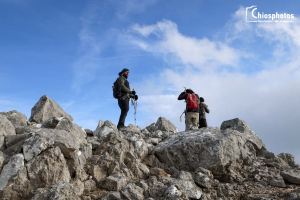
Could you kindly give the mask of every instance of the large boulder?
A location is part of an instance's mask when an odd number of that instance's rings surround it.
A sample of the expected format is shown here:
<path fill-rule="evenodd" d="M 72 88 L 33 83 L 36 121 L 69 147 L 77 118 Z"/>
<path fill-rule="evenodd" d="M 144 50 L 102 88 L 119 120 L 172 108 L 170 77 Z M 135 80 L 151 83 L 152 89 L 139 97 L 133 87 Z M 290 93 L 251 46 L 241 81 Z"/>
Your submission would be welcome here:
<path fill-rule="evenodd" d="M 71 122 L 68 118 L 62 117 L 60 118 L 54 117 L 47 119 L 42 125 L 42 128 L 47 128 L 59 130 L 65 130 L 65 131 L 73 133 L 78 139 L 80 143 L 86 143 L 86 133 L 84 129 L 76 124 Z"/>
<path fill-rule="evenodd" d="M 157 130 L 166 131 L 174 133 L 177 133 L 178 131 L 178 130 L 173 123 L 166 119 L 162 117 L 159 117 L 155 125 L 155 129 Z M 150 130 L 152 129 L 150 128 L 149 128 Z"/>
<path fill-rule="evenodd" d="M 17 126 L 27 126 L 27 117 L 23 114 L 15 110 L 11 111 L 5 112 L 0 112 L 0 115 L 2 115 L 6 116 L 9 121 L 16 127 Z"/>
<path fill-rule="evenodd" d="M 16 135 L 14 134 L 16 134 L 15 129 L 12 123 L 8 120 L 6 116 L 2 115 L 0 115 L 0 136 Z"/>
<path fill-rule="evenodd" d="M 93 132 L 94 136 L 100 137 L 100 138 L 108 136 L 111 132 L 115 132 L 118 133 L 118 130 L 116 125 L 111 122 L 112 121 L 107 120 L 107 122 L 106 120 L 102 126 L 100 126 L 98 125 L 97 129 Z M 100 125 L 100 122 L 99 123 Z"/>
<path fill-rule="evenodd" d="M 243 120 L 235 120 L 230 123 L 234 125 L 222 130 L 218 128 L 209 127 L 204 129 L 196 130 L 186 131 L 171 135 L 167 139 L 160 143 L 155 147 L 154 152 L 161 162 L 162 162 L 175 167 L 179 170 L 182 170 L 194 172 L 198 167 L 202 167 L 211 170 L 213 174 L 216 174 L 220 175 L 227 172 L 225 171 L 229 165 L 235 167 L 240 168 L 244 159 L 248 157 L 256 157 L 265 146 L 262 141 L 248 126 Z M 244 124 L 244 126 L 239 128 L 240 124 Z"/>
<path fill-rule="evenodd" d="M 80 146 L 79 140 L 77 138 L 73 133 L 62 130 L 48 129 L 42 129 L 38 131 L 34 134 L 34 135 L 26 140 L 24 145 L 23 146 L 23 153 L 26 161 L 28 161 L 32 159 L 32 158 L 36 156 L 49 147 L 54 146 L 56 146 L 60 148 L 65 157 L 70 158 L 72 157 L 72 153 L 77 150 L 79 150 Z"/>
<path fill-rule="evenodd" d="M 47 187 L 56 183 L 59 181 L 69 182 L 71 178 L 70 175 L 66 161 L 60 149 L 61 148 L 56 147 L 54 148 L 48 149 L 38 156 L 27 163 L 26 165 L 28 173 L 28 178 L 30 181 L 33 188 L 40 188 Z"/>
<path fill-rule="evenodd" d="M 0 190 L 3 190 L 5 186 L 6 186 L 9 179 L 11 177 L 17 174 L 17 172 L 23 168 L 24 166 L 24 158 L 22 154 L 18 154 L 14 156 L 9 160 L 9 161 L 3 168 L 1 172 L 0 179 Z"/>
<path fill-rule="evenodd" d="M 30 122 L 34 122 L 42 124 L 44 122 L 48 119 L 54 117 L 65 117 L 69 119 L 71 121 L 73 121 L 73 118 L 67 113 L 53 100 L 48 97 L 49 96 L 43 95 L 31 110 L 31 116 L 29 119 Z"/>

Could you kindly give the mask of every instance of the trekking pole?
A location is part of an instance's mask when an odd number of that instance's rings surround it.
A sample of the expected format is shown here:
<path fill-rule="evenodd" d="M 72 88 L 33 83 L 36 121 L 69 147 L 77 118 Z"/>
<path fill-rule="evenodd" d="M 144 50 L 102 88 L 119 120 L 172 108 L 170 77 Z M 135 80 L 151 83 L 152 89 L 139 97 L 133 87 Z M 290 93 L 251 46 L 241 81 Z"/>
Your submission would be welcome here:
<path fill-rule="evenodd" d="M 133 96 L 133 98 L 131 100 L 132 104 L 134 107 L 134 113 L 135 123 L 135 127 L 136 125 L 136 117 L 137 107 L 137 103 L 135 99 L 135 96 Z M 134 92 L 134 89 L 133 90 Z"/>

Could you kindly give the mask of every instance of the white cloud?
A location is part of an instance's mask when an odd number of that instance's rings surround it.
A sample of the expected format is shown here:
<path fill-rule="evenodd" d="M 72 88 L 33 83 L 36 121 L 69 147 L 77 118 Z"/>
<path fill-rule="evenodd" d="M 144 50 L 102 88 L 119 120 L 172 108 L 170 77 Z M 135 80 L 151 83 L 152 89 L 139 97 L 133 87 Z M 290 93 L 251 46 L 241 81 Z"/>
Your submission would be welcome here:
<path fill-rule="evenodd" d="M 178 59 L 182 64 L 186 65 L 190 65 L 196 68 L 202 69 L 206 69 L 208 64 L 211 68 L 224 65 L 226 66 L 237 67 L 239 59 L 243 56 L 242 53 L 227 45 L 219 41 L 211 41 L 206 38 L 201 39 L 190 37 L 183 35 L 178 31 L 177 26 L 174 22 L 168 20 L 164 20 L 154 25 L 146 26 L 141 26 L 137 24 L 133 25 L 129 31 L 131 41 L 139 46 L 143 49 L 152 52 L 157 52 L 162 54 L 165 56 L 171 55 L 167 58 L 170 60 Z M 157 41 L 153 42 L 152 40 L 148 42 L 141 39 L 141 38 L 130 33 L 137 33 L 143 37 L 147 37 L 151 34 L 153 34 L 157 37 Z"/>
<path fill-rule="evenodd" d="M 143 91 L 150 91 L 153 87 L 161 93 L 154 95 L 145 95 L 140 98 L 141 106 L 144 112 L 148 113 L 150 119 L 156 119 L 161 115 L 171 120 L 180 130 L 184 130 L 184 122 L 179 123 L 179 117 L 185 107 L 184 103 L 177 100 L 177 95 L 183 91 L 183 86 L 191 88 L 200 95 L 204 97 L 211 111 L 208 115 L 208 124 L 212 126 L 220 126 L 222 121 L 238 117 L 246 121 L 249 125 L 263 140 L 269 150 L 275 153 L 286 152 L 294 154 L 299 163 L 300 148 L 298 144 L 300 125 L 297 121 L 300 117 L 300 109 L 298 101 L 300 97 L 300 79 L 299 36 L 299 24 L 297 18 L 293 24 L 284 24 L 274 23 L 270 24 L 248 25 L 244 20 L 243 8 L 240 8 L 233 16 L 231 20 L 220 33 L 225 33 L 224 40 L 212 41 L 205 38 L 194 38 L 181 34 L 178 30 L 177 25 L 173 22 L 165 20 L 154 25 L 145 26 L 133 25 L 128 33 L 131 41 L 137 45 L 143 44 L 142 49 L 153 53 L 157 52 L 171 65 L 168 69 L 162 68 L 161 74 L 156 78 L 152 79 L 153 83 L 144 85 Z M 258 49 L 251 57 L 243 56 L 254 52 L 246 52 L 247 48 L 244 44 L 248 45 L 259 44 L 256 40 L 258 38 L 266 43 L 266 49 Z M 252 61 L 254 56 L 256 65 L 251 72 L 240 66 Z M 233 48 L 231 44 L 236 41 L 242 41 L 243 46 Z M 271 57 L 265 58 L 259 54 L 265 51 L 271 51 Z M 237 66 L 237 70 L 230 70 L 223 65 Z M 173 55 L 166 59 L 167 54 Z M 186 66 L 181 69 L 176 66 Z M 134 31 L 138 36 L 132 35 Z M 238 60 L 243 57 L 244 61 Z"/>

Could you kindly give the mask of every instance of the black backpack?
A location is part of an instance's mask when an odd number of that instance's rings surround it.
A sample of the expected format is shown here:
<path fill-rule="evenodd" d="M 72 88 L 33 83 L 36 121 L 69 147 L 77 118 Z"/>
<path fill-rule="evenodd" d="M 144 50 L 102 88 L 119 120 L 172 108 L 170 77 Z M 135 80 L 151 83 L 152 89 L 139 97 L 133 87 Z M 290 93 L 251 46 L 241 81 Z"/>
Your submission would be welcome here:
<path fill-rule="evenodd" d="M 113 87 L 113 97 L 117 99 L 119 98 L 120 89 L 118 85 L 118 82 L 117 84 L 119 77 L 113 84 L 112 89 Z"/>

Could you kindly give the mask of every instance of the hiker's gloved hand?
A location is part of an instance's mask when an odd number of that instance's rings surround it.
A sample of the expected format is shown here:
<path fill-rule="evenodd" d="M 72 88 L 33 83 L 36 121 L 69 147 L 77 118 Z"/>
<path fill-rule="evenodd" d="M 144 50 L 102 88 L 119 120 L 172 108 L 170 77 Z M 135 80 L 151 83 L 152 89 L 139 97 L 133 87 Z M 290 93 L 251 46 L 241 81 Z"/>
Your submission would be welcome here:
<path fill-rule="evenodd" d="M 135 100 L 138 100 L 138 95 L 135 95 L 134 99 L 135 97 Z"/>
<path fill-rule="evenodd" d="M 135 91 L 131 91 L 132 96 L 133 95 L 136 95 L 136 92 Z"/>

